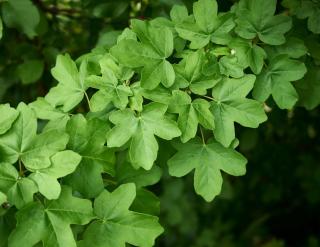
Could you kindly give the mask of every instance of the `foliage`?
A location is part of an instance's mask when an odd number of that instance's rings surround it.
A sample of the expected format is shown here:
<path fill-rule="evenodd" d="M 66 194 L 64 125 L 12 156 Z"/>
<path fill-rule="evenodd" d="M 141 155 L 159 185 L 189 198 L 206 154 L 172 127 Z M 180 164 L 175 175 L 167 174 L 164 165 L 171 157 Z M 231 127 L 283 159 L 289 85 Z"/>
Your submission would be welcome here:
<path fill-rule="evenodd" d="M 183 177 L 194 172 L 193 185 L 197 194 L 210 202 L 230 185 L 230 177 L 224 175 L 240 176 L 245 174 L 247 160 L 240 152 L 246 139 L 236 131 L 240 128 L 256 128 L 268 119 L 269 105 L 290 110 L 298 104 L 313 110 L 319 103 L 318 68 L 320 55 L 314 47 L 318 44 L 317 16 L 318 1 L 284 1 L 283 6 L 289 9 L 277 9 L 277 0 L 241 0 L 225 12 L 219 12 L 216 0 L 200 0 L 192 4 L 192 13 L 185 5 L 174 5 L 168 17 L 159 17 L 148 20 L 131 19 L 130 27 L 120 31 L 113 30 L 100 34 L 96 48 L 74 60 L 67 54 L 58 56 L 50 74 L 59 83 L 49 89 L 50 85 L 41 85 L 46 92 L 29 104 L 19 103 L 16 108 L 4 103 L 0 107 L 0 202 L 3 206 L 0 219 L 0 246 L 127 246 L 153 246 L 163 229 L 158 221 L 159 200 L 153 191 L 145 188 L 158 182 L 164 172 L 163 181 L 170 181 L 162 188 L 169 191 L 163 195 L 164 212 L 189 211 L 170 205 L 170 190 L 176 186 L 171 177 Z M 138 16 L 137 10 L 126 1 L 120 1 L 116 8 L 112 3 L 96 4 L 86 1 L 87 10 L 78 8 L 72 9 L 30 0 L 8 0 L 1 5 L 3 23 L 0 27 L 3 45 L 8 45 L 7 28 L 14 28 L 25 35 L 24 39 L 36 41 L 37 37 L 45 34 L 50 22 L 44 17 L 47 11 L 54 21 L 58 10 L 74 18 L 81 17 L 82 11 L 97 18 L 102 18 L 106 10 L 112 9 L 115 16 L 128 12 L 132 16 Z M 4 68 L 14 68 L 2 73 L 5 80 L 15 73 L 20 78 L 8 80 L 7 88 L 18 81 L 28 85 L 44 79 L 49 62 L 60 50 L 53 46 L 39 43 L 46 49 L 30 49 L 17 64 L 8 59 Z M 207 236 L 204 230 L 195 246 L 205 246 Z M 301 19 L 307 18 L 309 31 L 301 28 L 305 22 L 288 15 L 289 12 Z M 282 246 L 284 242 L 274 239 L 264 246 Z M 61 33 L 62 40 L 69 39 Z M 21 51 L 31 46 L 25 44 Z M 222 246 L 232 246 L 226 241 Z M 305 11 L 299 11 L 300 3 Z M 178 189 L 184 186 L 176 182 Z M 189 200 L 178 197 L 181 202 Z"/>

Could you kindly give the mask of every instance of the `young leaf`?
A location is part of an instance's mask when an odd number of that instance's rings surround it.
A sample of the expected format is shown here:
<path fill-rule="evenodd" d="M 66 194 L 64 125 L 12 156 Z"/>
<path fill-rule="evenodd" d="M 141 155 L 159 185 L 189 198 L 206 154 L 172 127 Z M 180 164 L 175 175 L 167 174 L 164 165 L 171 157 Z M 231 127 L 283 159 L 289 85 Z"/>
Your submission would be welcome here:
<path fill-rule="evenodd" d="M 184 143 L 195 137 L 196 133 L 198 129 L 198 124 L 200 124 L 205 128 L 213 130 L 215 125 L 214 124 L 214 117 L 210 110 L 209 111 L 210 105 L 206 100 L 200 99 L 196 99 L 192 101 L 189 95 L 182 91 L 174 91 L 170 107 L 170 111 L 179 114 L 179 117 L 177 122 L 180 129 L 182 133 L 181 137 L 181 141 Z"/>
<path fill-rule="evenodd" d="M 205 54 L 203 50 L 198 50 L 187 55 L 179 64 L 174 67 L 176 74 L 176 80 L 175 82 L 179 88 L 184 88 L 189 87 L 191 91 L 196 94 L 202 95 L 206 95 L 208 89 L 213 87 L 220 80 L 220 76 L 207 76 L 202 73 L 203 68 L 207 62 L 205 58 Z"/>
<path fill-rule="evenodd" d="M 207 145 L 198 139 L 193 139 L 189 143 L 177 145 L 178 151 L 168 162 L 170 176 L 182 177 L 189 173 L 195 168 L 194 181 L 194 185 L 196 193 L 202 196 L 206 201 L 210 202 L 220 193 L 222 184 L 222 176 L 220 170 L 234 176 L 240 176 L 245 174 L 246 170 L 245 165 L 247 161 L 241 154 L 231 149 L 223 147 L 222 145 L 214 141 L 210 141 Z"/>
<path fill-rule="evenodd" d="M 134 184 L 123 184 L 111 193 L 105 190 L 95 199 L 94 206 L 94 213 L 98 219 L 91 223 L 84 234 L 84 239 L 80 246 L 90 246 L 103 247 L 107 246 L 118 247 L 124 247 L 126 243 L 136 246 L 153 246 L 156 237 L 160 235 L 163 231 L 163 229 L 158 222 L 158 218 L 150 215 L 129 211 L 129 208 L 136 196 L 136 190 Z"/>
<path fill-rule="evenodd" d="M 107 67 L 105 63 L 99 62 L 102 69 L 102 76 L 96 76 L 92 75 L 87 78 L 86 83 L 89 87 L 99 89 L 99 91 L 94 94 L 90 100 L 91 106 L 92 111 L 100 111 L 104 109 L 111 101 L 114 106 L 120 109 L 124 109 L 127 105 L 129 101 L 128 96 L 132 96 L 132 92 L 129 86 L 119 83 L 118 79 L 112 69 Z"/>
<path fill-rule="evenodd" d="M 129 153 L 130 159 L 135 168 L 142 167 L 147 170 L 150 170 L 157 156 L 158 148 L 158 144 L 154 135 L 166 140 L 170 140 L 181 135 L 181 133 L 175 122 L 167 118 L 165 114 L 168 106 L 156 103 L 152 103 L 145 106 L 139 117 L 131 110 L 127 109 L 118 111 L 111 114 L 109 119 L 115 126 L 107 133 L 107 143 L 109 147 L 120 147 L 130 140 Z"/>
<path fill-rule="evenodd" d="M 58 55 L 56 65 L 52 70 L 52 74 L 55 79 L 59 82 L 57 86 L 53 87 L 46 96 L 45 99 L 51 104 L 55 107 L 61 107 L 64 112 L 67 112 L 71 110 L 81 102 L 84 96 L 85 92 L 87 88 L 85 84 L 86 75 L 87 71 L 87 64 L 86 60 L 82 61 L 79 72 L 76 65 L 72 60 L 68 54 L 64 55 Z"/>
<path fill-rule="evenodd" d="M 63 187 L 60 197 L 56 200 L 50 201 L 45 201 L 44 205 L 38 202 L 31 203 L 26 206 L 17 213 L 17 227 L 11 234 L 9 238 L 9 247 L 21 247 L 19 246 L 31 247 L 42 241 L 43 245 L 46 246 L 77 247 L 70 225 L 71 224 L 84 225 L 90 222 L 93 217 L 91 202 L 88 200 L 73 197 L 71 189 L 67 187 Z"/>
<path fill-rule="evenodd" d="M 213 88 L 212 94 L 214 101 L 212 101 L 212 111 L 215 117 L 215 123 L 216 127 L 214 133 L 216 140 L 225 146 L 228 147 L 235 138 L 234 121 L 246 127 L 255 128 L 262 122 L 266 121 L 267 117 L 264 112 L 262 104 L 254 100 L 245 98 L 253 87 L 255 79 L 255 75 L 247 75 L 239 79 L 234 79 L 226 78 Z"/>
<path fill-rule="evenodd" d="M 133 30 L 137 35 L 140 41 L 140 42 L 130 39 L 121 41 L 114 47 L 110 51 L 113 56 L 117 58 L 120 63 L 131 68 L 143 67 L 141 74 L 141 86 L 147 89 L 152 89 L 158 86 L 160 82 L 165 86 L 169 87 L 174 83 L 175 75 L 171 64 L 166 59 L 173 53 L 173 35 L 169 28 L 165 28 L 161 29 L 153 27 L 146 22 L 135 20 L 132 22 Z"/>

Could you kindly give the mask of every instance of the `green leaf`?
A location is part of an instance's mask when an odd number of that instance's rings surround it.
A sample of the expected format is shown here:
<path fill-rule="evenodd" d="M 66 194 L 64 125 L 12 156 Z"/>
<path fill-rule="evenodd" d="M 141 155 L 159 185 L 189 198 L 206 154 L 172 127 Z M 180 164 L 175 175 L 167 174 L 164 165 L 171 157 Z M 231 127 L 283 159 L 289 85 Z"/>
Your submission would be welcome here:
<path fill-rule="evenodd" d="M 234 39 L 227 45 L 233 50 L 230 50 L 234 52 L 234 56 L 237 58 L 237 62 L 242 65 L 242 68 L 247 68 L 245 67 L 249 66 L 253 73 L 258 75 L 261 71 L 264 63 L 264 59 L 266 59 L 267 55 L 263 48 L 255 44 L 247 40 L 239 38 L 236 39 Z"/>
<path fill-rule="evenodd" d="M 207 144 L 202 143 L 199 139 L 194 139 L 187 143 L 177 146 L 178 151 L 168 162 L 170 176 L 182 177 L 189 173 L 195 168 L 194 181 L 194 185 L 196 193 L 202 196 L 205 200 L 209 202 L 213 200 L 215 196 L 219 195 L 221 191 L 222 179 L 221 170 L 233 176 L 240 176 L 245 174 L 246 170 L 245 166 L 247 161 L 241 154 L 231 149 L 223 147 L 222 145 L 214 141 L 212 141 Z"/>
<path fill-rule="evenodd" d="M 299 58 L 305 55 L 308 51 L 306 46 L 305 45 L 303 40 L 293 37 L 289 37 L 286 42 L 285 44 L 277 46 L 268 46 L 265 48 L 268 54 L 268 56 L 269 60 L 281 54 L 287 55 L 291 58 Z"/>
<path fill-rule="evenodd" d="M 238 59 L 235 57 L 231 55 L 227 56 L 223 56 L 219 61 L 219 66 L 221 74 L 232 77 L 237 78 L 243 77 L 244 75 L 243 69 L 244 69 L 243 65 L 239 63 Z"/>
<path fill-rule="evenodd" d="M 115 158 L 113 150 L 111 150 L 104 146 L 106 140 L 105 136 L 109 128 L 104 121 L 95 118 L 88 120 L 79 114 L 71 118 L 67 125 L 67 133 L 71 136 L 67 147 L 76 152 L 82 156 L 82 160 L 75 172 L 68 176 L 65 180 L 67 184 L 87 198 L 91 198 L 95 197 L 103 190 L 104 186 L 101 173 L 107 173 L 111 175 L 115 175 L 114 166 Z"/>
<path fill-rule="evenodd" d="M 72 196 L 72 191 L 67 187 L 63 187 L 60 197 L 56 200 L 50 201 L 45 201 L 43 205 L 38 202 L 31 203 L 26 206 L 17 213 L 17 228 L 10 234 L 8 247 L 16 247 L 20 246 L 31 247 L 42 241 L 43 245 L 46 246 L 77 247 L 70 225 L 71 224 L 84 225 L 90 222 L 93 217 L 91 202 L 88 200 L 77 198 Z"/>
<path fill-rule="evenodd" d="M 230 13 L 217 15 L 217 5 L 216 0 L 200 0 L 194 3 L 193 8 L 194 13 L 194 17 L 185 18 L 183 22 L 176 23 L 176 30 L 181 38 L 191 41 L 190 48 L 193 49 L 199 49 L 204 47 L 211 41 L 217 44 L 227 44 L 230 39 L 229 32 L 234 28 L 235 24 L 233 20 L 233 14 Z"/>
<path fill-rule="evenodd" d="M 61 187 L 57 179 L 65 176 L 74 172 L 81 160 L 81 156 L 76 153 L 69 150 L 65 150 L 57 153 L 51 159 L 51 166 L 47 168 L 41 169 L 37 169 L 28 177 L 31 179 L 37 184 L 40 193 L 44 195 L 48 200 L 57 199 L 59 196 L 61 191 Z"/>
<path fill-rule="evenodd" d="M 136 197 L 131 206 L 130 209 L 134 211 L 146 214 L 155 215 L 159 215 L 160 213 L 160 201 L 158 197 L 153 193 L 143 188 L 137 188 L 136 194 L 137 193 Z"/>
<path fill-rule="evenodd" d="M 179 64 L 174 67 L 176 72 L 176 80 L 175 82 L 179 88 L 184 88 L 189 87 L 191 91 L 196 94 L 202 95 L 206 95 L 207 89 L 211 88 L 220 80 L 219 76 L 214 77 L 212 76 L 207 76 L 202 73 L 202 71 L 206 63 L 205 54 L 203 50 L 198 50 L 187 55 Z"/>
<path fill-rule="evenodd" d="M 105 190 L 96 199 L 94 203 L 94 212 L 98 219 L 89 225 L 86 231 L 85 230 L 82 246 L 89 246 L 93 245 L 97 247 L 111 246 L 116 247 L 124 247 L 126 243 L 136 246 L 153 246 L 156 237 L 160 235 L 163 231 L 163 229 L 158 222 L 158 218 L 150 215 L 129 211 L 129 208 L 136 196 L 136 193 L 134 184 L 123 184 L 111 193 Z"/>
<path fill-rule="evenodd" d="M 0 39 L 2 39 L 3 33 L 3 25 L 1 17 L 0 18 Z"/>
<path fill-rule="evenodd" d="M 124 162 L 124 163 L 118 166 L 117 167 L 116 174 L 117 182 L 120 184 L 131 183 L 135 183 L 136 187 L 138 188 L 147 186 L 155 184 L 160 180 L 162 173 L 162 169 L 157 166 L 153 166 L 151 170 L 147 171 L 141 168 L 139 169 L 134 169 L 130 163 L 126 162 Z"/>
<path fill-rule="evenodd" d="M 37 35 L 37 28 L 40 21 L 40 15 L 38 10 L 33 3 L 29 0 L 8 0 L 2 4 L 2 15 L 4 23 L 9 27 L 13 27 L 17 28 L 26 34 L 30 39 Z"/>
<path fill-rule="evenodd" d="M 108 104 L 112 102 L 114 106 L 120 109 L 124 109 L 129 102 L 128 96 L 132 96 L 132 92 L 129 86 L 128 86 L 123 83 L 119 83 L 118 79 L 112 69 L 108 68 L 105 63 L 100 63 L 102 70 L 102 76 L 96 76 L 92 75 L 87 78 L 86 83 L 89 87 L 100 89 L 92 97 L 90 101 L 91 105 L 93 111 L 99 111 L 104 109 Z"/>
<path fill-rule="evenodd" d="M 157 156 L 158 148 L 158 144 L 154 135 L 166 140 L 170 140 L 181 135 L 181 133 L 175 122 L 167 118 L 165 114 L 168 106 L 156 103 L 152 103 L 145 106 L 139 117 L 134 112 L 128 109 L 117 111 L 111 114 L 109 119 L 115 126 L 107 133 L 107 143 L 109 147 L 120 147 L 130 140 L 129 153 L 129 157 L 135 168 L 142 167 L 147 170 L 150 170 Z"/>
<path fill-rule="evenodd" d="M 217 18 L 217 14 L 218 10 L 217 2 L 214 0 L 199 0 L 193 4 L 193 11 L 196 23 L 201 30 L 202 31 L 206 33 L 210 33 L 214 30 L 215 26 L 215 18 Z"/>
<path fill-rule="evenodd" d="M 20 113 L 20 114 L 10 130 L 0 137 L 0 148 L 4 154 L 2 158 L 2 162 L 15 163 L 19 159 L 21 160 L 26 168 L 31 171 L 35 169 L 40 169 L 49 167 L 51 164 L 50 157 L 60 151 L 64 150 L 68 141 L 68 135 L 61 131 L 55 130 L 44 132 L 36 136 L 37 124 L 35 114 L 30 108 L 23 103 L 20 103 L 17 109 Z"/>
<path fill-rule="evenodd" d="M 168 58 L 172 54 L 173 50 L 173 35 L 169 28 L 165 27 L 161 29 L 152 26 L 146 22 L 135 20 L 132 22 L 133 30 L 137 35 L 140 41 L 140 42 L 130 39 L 120 41 L 117 45 L 110 50 L 111 54 L 122 64 L 131 68 L 143 67 L 141 74 L 141 86 L 148 89 L 153 89 L 161 82 L 164 86 L 169 87 L 174 83 L 175 75 L 171 64 L 164 59 Z"/>
<path fill-rule="evenodd" d="M 17 67 L 17 72 L 19 77 L 23 84 L 28 84 L 33 83 L 39 80 L 41 77 L 43 73 L 44 69 L 44 62 L 41 60 L 37 59 L 34 59 L 26 61 L 25 62 Z"/>
<path fill-rule="evenodd" d="M 299 100 L 298 104 L 304 106 L 306 109 L 311 110 L 313 109 L 320 104 L 320 71 L 317 66 L 312 66 L 308 68 L 308 71 L 305 77 L 301 80 L 294 83 L 294 85 L 297 91 L 299 96 Z"/>
<path fill-rule="evenodd" d="M 86 59 L 82 62 L 80 68 L 79 72 L 76 65 L 72 60 L 69 55 L 59 55 L 57 58 L 56 66 L 51 70 L 53 77 L 60 83 L 51 89 L 45 98 L 49 103 L 55 107 L 61 107 L 64 112 L 67 112 L 71 110 L 81 102 L 84 96 L 85 92 L 87 88 L 85 84 L 87 65 Z"/>
<path fill-rule="evenodd" d="M 14 121 L 15 121 L 19 114 L 20 113 L 13 108 L 11 108 L 9 104 L 1 104 L 0 107 L 0 117 L 1 115 L 0 124 L 0 135 L 4 134 L 4 133 L 10 129 Z"/>
<path fill-rule="evenodd" d="M 37 187 L 33 181 L 28 178 L 23 178 L 19 176 L 18 172 L 15 167 L 10 164 L 6 163 L 0 163 L 0 191 L 6 194 L 8 199 L 8 202 L 17 207 L 18 209 L 29 203 L 33 201 L 33 194 L 38 191 Z"/>
<path fill-rule="evenodd" d="M 292 25 L 291 18 L 287 16 L 283 15 L 274 15 L 276 10 L 276 5 L 277 1 L 275 0 L 266 1 L 262 0 L 241 0 L 238 7 L 236 12 L 237 16 L 236 22 L 237 24 L 235 31 L 240 37 L 247 39 L 253 39 L 257 37 L 262 41 L 267 44 L 274 45 L 279 45 L 284 43 L 285 39 L 284 34 L 290 30 Z"/>
<path fill-rule="evenodd" d="M 171 20 L 175 23 L 179 23 L 184 21 L 188 16 L 188 8 L 187 10 L 186 6 L 180 5 L 174 5 L 171 10 L 170 12 L 170 16 Z"/>
<path fill-rule="evenodd" d="M 37 118 L 48 120 L 52 120 L 61 119 L 68 115 L 59 109 L 55 108 L 48 102 L 43 98 L 42 97 L 38 97 L 37 100 L 29 104 L 28 106 L 34 110 L 36 114 Z"/>
<path fill-rule="evenodd" d="M 184 143 L 195 137 L 198 129 L 198 124 L 200 124 L 205 128 L 213 130 L 215 126 L 214 123 L 214 117 L 210 110 L 209 111 L 210 105 L 206 100 L 200 99 L 196 99 L 192 101 L 190 96 L 186 93 L 182 91 L 173 91 L 173 96 L 170 107 L 170 111 L 179 114 L 179 117 L 177 122 L 180 129 L 182 133 L 181 137 L 181 141 Z"/>
<path fill-rule="evenodd" d="M 272 94 L 273 97 L 278 106 L 282 109 L 289 109 L 294 106 L 298 99 L 298 95 L 296 91 L 290 82 L 299 80 L 299 79 L 303 78 L 306 72 L 306 66 L 302 62 L 288 58 L 288 55 L 278 55 L 271 60 L 267 68 L 263 70 L 261 74 L 257 78 L 253 92 L 254 98 L 262 102 L 264 101 Z"/>
<path fill-rule="evenodd" d="M 1 205 L 6 202 L 7 202 L 7 197 L 4 193 L 0 191 L 0 205 Z"/>
<path fill-rule="evenodd" d="M 264 112 L 263 105 L 255 100 L 245 98 L 252 89 L 254 84 L 255 79 L 255 75 L 246 75 L 239 79 L 234 79 L 226 78 L 214 87 L 212 93 L 214 101 L 212 101 L 212 111 L 215 117 L 215 127 L 214 133 L 216 140 L 225 146 L 228 147 L 235 138 L 234 121 L 246 127 L 257 128 L 259 124 L 267 120 L 267 116 Z"/>
<path fill-rule="evenodd" d="M 295 14 L 298 18 L 303 19 L 308 18 L 307 26 L 310 31 L 316 34 L 320 34 L 320 17 L 319 19 L 320 9 L 319 2 L 317 1 L 305 0 L 299 0 L 295 1 L 289 0 L 285 0 L 281 3 L 286 7 L 289 8 L 291 13 Z"/>

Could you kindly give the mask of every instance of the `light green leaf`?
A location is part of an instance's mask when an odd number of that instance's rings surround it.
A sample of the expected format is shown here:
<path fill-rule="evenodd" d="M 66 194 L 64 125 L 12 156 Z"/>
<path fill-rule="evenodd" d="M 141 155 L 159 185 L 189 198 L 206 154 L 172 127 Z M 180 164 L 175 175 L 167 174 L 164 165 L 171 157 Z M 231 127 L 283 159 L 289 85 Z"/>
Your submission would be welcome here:
<path fill-rule="evenodd" d="M 205 54 L 203 50 L 198 50 L 187 55 L 179 64 L 175 66 L 176 76 L 176 80 L 175 82 L 179 88 L 184 88 L 189 87 L 191 91 L 196 94 L 202 95 L 206 95 L 208 89 L 213 87 L 220 80 L 219 76 L 207 76 L 202 73 L 202 71 L 206 63 Z"/>
<path fill-rule="evenodd" d="M 147 214 L 137 213 L 129 210 L 129 208 L 136 196 L 136 193 L 134 184 L 123 184 L 111 193 L 105 190 L 96 199 L 94 203 L 94 211 L 98 219 L 89 225 L 86 231 L 85 230 L 82 246 L 89 246 L 93 245 L 97 247 L 103 247 L 107 246 L 118 247 L 124 247 L 126 243 L 136 246 L 153 246 L 156 237 L 160 235 L 163 231 L 163 229 L 158 222 L 158 218 Z M 97 234 L 98 231 L 101 234 Z"/>
<path fill-rule="evenodd" d="M 240 64 L 237 58 L 237 57 L 231 55 L 229 56 L 223 56 L 219 61 L 219 66 L 221 74 L 228 76 L 234 77 L 235 78 L 239 78 L 244 76 L 243 68 L 244 70 L 244 68 L 242 64 Z"/>
<path fill-rule="evenodd" d="M 202 196 L 208 202 L 213 200 L 215 196 L 219 195 L 221 191 L 222 181 L 221 170 L 233 176 L 240 176 L 245 174 L 246 170 L 245 165 L 247 161 L 241 154 L 232 149 L 223 147 L 222 145 L 214 141 L 212 141 L 207 144 L 202 143 L 199 139 L 194 139 L 187 143 L 177 146 L 178 152 L 168 161 L 169 171 L 170 175 L 180 177 L 184 176 L 189 173 L 195 168 L 194 181 L 194 185 L 196 193 Z"/>
<path fill-rule="evenodd" d="M 74 172 L 81 160 L 81 156 L 76 153 L 69 150 L 64 150 L 66 151 L 59 152 L 52 157 L 51 160 L 52 163 L 50 167 L 42 169 L 37 169 L 28 177 L 31 179 L 37 184 L 40 193 L 44 195 L 47 199 L 51 200 L 56 199 L 59 197 L 61 191 L 61 187 L 57 179 L 65 176 Z"/>
<path fill-rule="evenodd" d="M 43 98 L 42 97 L 38 97 L 37 100 L 29 104 L 28 106 L 34 110 L 38 118 L 48 120 L 52 120 L 64 118 L 67 115 L 59 109 L 55 108 L 48 102 Z"/>
<path fill-rule="evenodd" d="M 171 20 L 175 23 L 183 22 L 188 16 L 188 8 L 187 10 L 186 6 L 180 5 L 174 5 L 171 10 L 170 12 L 170 16 Z"/>
<path fill-rule="evenodd" d="M 44 205 L 38 202 L 34 202 L 29 204 L 17 213 L 17 228 L 10 234 L 8 247 L 16 247 L 20 246 L 31 247 L 41 241 L 44 246 L 77 247 L 70 225 L 71 224 L 84 225 L 90 222 L 93 217 L 91 202 L 88 200 L 77 198 L 72 196 L 72 191 L 67 187 L 63 187 L 60 197 L 56 200 L 50 201 L 45 201 Z"/>
<path fill-rule="evenodd" d="M 11 108 L 9 104 L 1 104 L 0 107 L 0 117 L 1 115 L 0 124 L 0 135 L 4 134 L 5 132 L 9 130 L 19 114 L 20 113 L 13 108 Z"/>
<path fill-rule="evenodd" d="M 235 138 L 234 121 L 246 127 L 257 128 L 259 124 L 267 120 L 267 117 L 264 111 L 262 104 L 254 100 L 245 98 L 252 89 L 254 84 L 255 79 L 255 75 L 247 75 L 239 79 L 234 79 L 226 78 L 214 87 L 212 93 L 214 101 L 212 101 L 212 111 L 215 117 L 215 122 L 216 126 L 214 133 L 216 140 L 225 146 L 228 147 Z"/>
<path fill-rule="evenodd" d="M 179 114 L 179 117 L 177 122 L 180 129 L 182 133 L 181 137 L 181 141 L 184 143 L 195 137 L 198 129 L 198 124 L 200 124 L 205 128 L 213 130 L 215 125 L 214 124 L 214 117 L 210 110 L 209 111 L 210 105 L 206 100 L 201 99 L 197 99 L 193 101 L 191 100 L 190 96 L 186 93 L 182 91 L 173 91 L 173 96 L 170 107 L 170 111 Z"/>
<path fill-rule="evenodd" d="M 33 194 L 37 192 L 37 187 L 31 179 L 27 178 L 23 178 L 19 176 L 18 172 L 15 167 L 10 164 L 6 163 L 0 163 L 0 190 L 7 195 L 8 201 L 10 203 L 18 208 L 21 208 L 28 203 L 33 202 Z"/>
<path fill-rule="evenodd" d="M 127 109 L 115 112 L 110 116 L 110 120 L 115 126 L 107 133 L 107 143 L 109 147 L 120 147 L 130 140 L 129 151 L 129 156 L 132 163 L 135 167 L 142 167 L 147 170 L 150 170 L 157 156 L 158 144 L 154 136 L 155 135 L 166 140 L 171 140 L 172 138 L 180 136 L 181 132 L 174 122 L 166 117 L 165 114 L 168 106 L 156 103 L 152 103 L 145 106 L 139 117 L 131 110 Z"/>
<path fill-rule="evenodd" d="M 84 96 L 85 92 L 87 88 L 85 84 L 87 65 L 86 59 L 82 62 L 80 68 L 79 72 L 76 65 L 72 60 L 69 55 L 58 55 L 56 65 L 51 71 L 54 78 L 59 82 L 57 86 L 53 87 L 46 96 L 45 100 L 55 107 L 61 107 L 64 112 L 67 112 L 71 110 L 81 102 Z"/>
<path fill-rule="evenodd" d="M 20 158 L 24 165 L 29 170 L 45 168 L 51 165 L 50 157 L 59 151 L 64 150 L 68 141 L 68 136 L 64 132 L 56 130 L 49 131 L 36 135 L 37 123 L 35 115 L 32 109 L 31 109 L 23 103 L 20 103 L 17 109 L 20 113 L 20 114 L 10 130 L 0 137 L 0 146 L 3 152 L 2 161 L 13 164 Z"/>
<path fill-rule="evenodd" d="M 92 198 L 97 196 L 102 191 L 104 187 L 103 181 L 101 173 L 107 173 L 114 176 L 114 164 L 115 160 L 114 151 L 104 146 L 106 140 L 105 136 L 109 128 L 104 121 L 95 118 L 88 120 L 82 115 L 78 114 L 71 118 L 67 125 L 67 133 L 71 136 L 67 147 L 76 152 L 82 156 L 82 160 L 75 172 L 74 172 L 64 180 L 68 184 L 75 190 L 79 192 L 84 196 L 88 198 Z"/>
<path fill-rule="evenodd" d="M 258 74 L 261 72 L 264 62 L 264 61 L 267 57 L 267 55 L 263 48 L 255 44 L 252 44 L 252 42 L 241 38 L 236 38 L 231 41 L 228 45 L 231 49 L 232 52 L 234 52 L 234 56 L 238 59 L 238 63 L 242 65 L 243 68 L 246 68 L 248 65 L 254 74 Z"/>
<path fill-rule="evenodd" d="M 306 71 L 306 66 L 302 62 L 288 58 L 288 55 L 278 55 L 271 60 L 267 68 L 263 70 L 261 74 L 257 78 L 253 92 L 254 98 L 262 102 L 264 101 L 272 94 L 273 97 L 278 106 L 282 109 L 288 109 L 292 108 L 298 99 L 298 94 L 290 83 L 290 82 L 299 80 L 305 75 Z"/>
<path fill-rule="evenodd" d="M 173 35 L 170 29 L 165 27 L 161 29 L 152 26 L 146 22 L 137 20 L 133 20 L 132 24 L 134 32 L 135 32 L 141 42 L 130 39 L 120 41 L 117 45 L 110 50 L 111 54 L 122 64 L 131 68 L 144 67 L 141 76 L 141 86 L 148 89 L 153 89 L 161 82 L 164 86 L 168 87 L 173 84 L 175 76 L 172 67 L 173 66 L 164 59 L 168 58 L 172 54 L 173 50 Z"/>

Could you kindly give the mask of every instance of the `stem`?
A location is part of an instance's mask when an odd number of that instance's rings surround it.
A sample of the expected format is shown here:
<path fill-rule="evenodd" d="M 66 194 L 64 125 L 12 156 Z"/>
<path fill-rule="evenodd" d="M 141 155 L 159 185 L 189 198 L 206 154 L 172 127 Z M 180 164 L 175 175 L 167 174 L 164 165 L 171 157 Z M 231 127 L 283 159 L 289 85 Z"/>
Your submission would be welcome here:
<path fill-rule="evenodd" d="M 204 135 L 202 129 L 202 128 L 203 127 L 199 126 L 200 131 L 202 140 L 203 141 L 203 145 L 207 144 L 205 142 L 205 140 Z"/>
<path fill-rule="evenodd" d="M 205 98 L 208 99 L 212 100 L 213 101 L 217 102 L 217 100 L 211 97 L 204 95 L 200 95 L 200 96 Z"/>
<path fill-rule="evenodd" d="M 91 106 L 89 98 L 87 93 L 86 92 L 85 90 L 84 93 L 88 106 L 90 111 L 91 111 Z"/>
<path fill-rule="evenodd" d="M 21 160 L 20 159 L 18 160 L 19 164 L 19 176 L 22 177 L 24 176 L 23 166 Z"/>

